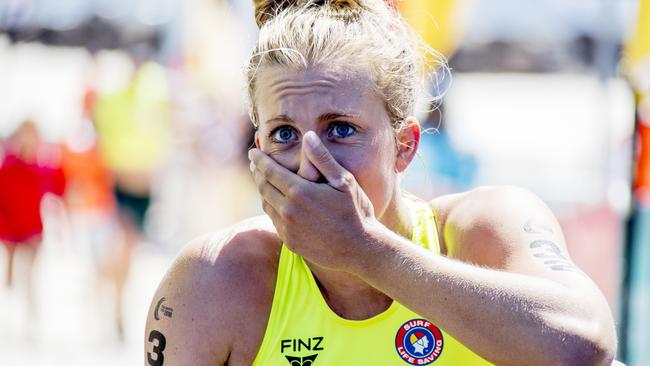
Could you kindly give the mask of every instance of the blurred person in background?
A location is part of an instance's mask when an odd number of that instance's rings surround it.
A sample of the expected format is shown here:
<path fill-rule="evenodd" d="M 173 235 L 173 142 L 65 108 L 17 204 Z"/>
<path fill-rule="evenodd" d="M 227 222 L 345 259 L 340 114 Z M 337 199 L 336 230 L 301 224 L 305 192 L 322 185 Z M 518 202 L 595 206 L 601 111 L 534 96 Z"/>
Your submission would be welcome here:
<path fill-rule="evenodd" d="M 135 56 L 136 70 L 127 87 L 114 93 L 98 96 L 94 116 L 101 155 L 112 177 L 114 197 L 116 201 L 121 233 L 123 240 L 116 244 L 114 251 L 115 260 L 111 261 L 114 265 L 111 271 L 115 276 L 118 334 L 122 337 L 124 332 L 123 315 L 123 296 L 131 265 L 133 250 L 143 238 L 146 215 L 151 202 L 154 176 L 166 157 L 171 138 L 170 134 L 171 116 L 169 101 L 167 78 L 163 67 L 153 61 L 143 62 L 143 58 Z"/>
<path fill-rule="evenodd" d="M 0 241 L 8 251 L 5 283 L 10 289 L 15 282 L 16 272 L 14 265 L 17 252 L 23 252 L 26 259 L 26 265 L 18 277 L 25 280 L 30 319 L 34 318 L 36 306 L 33 280 L 35 265 L 43 233 L 42 203 L 45 196 L 49 193 L 60 196 L 64 193 L 65 181 L 60 165 L 60 153 L 57 147 L 47 144 L 41 140 L 37 126 L 34 122 L 27 120 L 20 124 L 16 131 L 10 136 L 0 148 L 3 152 L 0 168 Z"/>
<path fill-rule="evenodd" d="M 617 347 L 612 315 L 600 290 L 570 259 L 558 221 L 540 199 L 520 188 L 486 187 L 425 201 L 400 190 L 400 177 L 417 153 L 421 128 L 413 116 L 416 93 L 423 78 L 419 47 L 403 21 L 382 0 L 272 1 L 256 1 L 256 17 L 261 33 L 247 72 L 252 120 L 256 127 L 255 149 L 250 150 L 251 170 L 267 213 L 190 242 L 162 280 L 150 306 L 145 335 L 145 363 L 149 365 L 351 365 L 435 364 L 448 365 L 606 365 L 612 362 Z"/>
<path fill-rule="evenodd" d="M 103 299 L 104 291 L 107 287 L 114 291 L 114 323 L 118 332 L 122 329 L 120 313 L 121 301 L 125 278 L 123 274 L 125 257 L 127 253 L 125 241 L 121 234 L 119 225 L 111 175 L 106 166 L 101 154 L 93 121 L 96 93 L 93 87 L 89 86 L 85 89 L 82 106 L 83 110 L 81 121 L 68 137 L 63 149 L 62 164 L 67 184 L 65 199 L 70 216 L 72 228 L 71 233 L 78 244 L 89 246 L 97 275 L 94 288 L 98 300 Z M 96 303 L 102 304 L 103 300 Z"/>

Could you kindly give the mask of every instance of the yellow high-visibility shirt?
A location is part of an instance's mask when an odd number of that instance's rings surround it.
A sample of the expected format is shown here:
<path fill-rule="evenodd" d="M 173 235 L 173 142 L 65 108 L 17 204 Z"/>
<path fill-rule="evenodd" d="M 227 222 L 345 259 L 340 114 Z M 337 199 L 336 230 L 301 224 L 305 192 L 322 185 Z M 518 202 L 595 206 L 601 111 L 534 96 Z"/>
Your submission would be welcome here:
<path fill-rule="evenodd" d="M 283 245 L 281 251 L 273 303 L 263 341 L 254 362 L 253 366 L 289 366 L 328 365 L 332 366 L 385 365 L 468 365 L 477 366 L 490 364 L 434 324 L 395 301 L 390 306 L 386 311 L 366 320 L 350 320 L 342 318 L 331 310 L 323 297 L 312 273 L 302 257 L 292 252 Z M 411 241 L 439 255 L 440 250 L 434 214 L 429 204 L 414 197 L 407 196 L 415 225 Z M 405 282 L 404 287 L 411 286 Z M 413 286 L 412 291 L 419 290 Z"/>

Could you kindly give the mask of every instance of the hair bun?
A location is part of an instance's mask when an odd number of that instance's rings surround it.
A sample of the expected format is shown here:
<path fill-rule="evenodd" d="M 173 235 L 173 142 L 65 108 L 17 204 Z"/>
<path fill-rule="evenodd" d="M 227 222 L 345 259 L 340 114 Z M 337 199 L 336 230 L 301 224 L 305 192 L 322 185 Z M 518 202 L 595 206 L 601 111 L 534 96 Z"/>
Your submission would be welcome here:
<path fill-rule="evenodd" d="M 255 17 L 256 22 L 259 28 L 274 15 L 285 7 L 281 6 L 287 3 L 287 1 L 279 0 L 281 1 L 269 0 L 253 0 Z"/>
<path fill-rule="evenodd" d="M 253 0 L 255 8 L 255 17 L 258 27 L 261 27 L 268 21 L 284 10 L 295 7 L 318 8 L 325 8 L 329 10 L 330 16 L 348 19 L 355 18 L 364 7 L 359 0 Z"/>

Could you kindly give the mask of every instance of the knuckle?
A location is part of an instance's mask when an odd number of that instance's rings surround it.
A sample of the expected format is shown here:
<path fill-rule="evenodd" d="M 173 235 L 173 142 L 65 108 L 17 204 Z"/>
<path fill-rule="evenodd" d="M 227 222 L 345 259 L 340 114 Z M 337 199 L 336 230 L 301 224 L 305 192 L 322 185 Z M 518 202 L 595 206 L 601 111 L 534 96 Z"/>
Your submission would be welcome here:
<path fill-rule="evenodd" d="M 303 197 L 305 193 L 305 192 L 301 185 L 295 184 L 288 188 L 287 196 L 291 199 L 295 200 L 299 200 Z"/>
<path fill-rule="evenodd" d="M 268 184 L 261 184 L 259 188 L 261 195 L 266 197 L 270 192 L 269 193 L 270 188 Z"/>
<path fill-rule="evenodd" d="M 349 172 L 343 172 L 341 176 L 341 181 L 344 185 L 348 186 L 354 184 L 354 183 L 356 180 L 353 175 Z"/>
<path fill-rule="evenodd" d="M 296 214 L 296 210 L 294 209 L 290 206 L 284 206 L 281 210 L 280 214 L 284 220 L 289 221 L 293 221 L 297 218 Z"/>
<path fill-rule="evenodd" d="M 261 191 L 264 185 L 264 179 L 260 177 L 256 176 L 255 175 L 254 180 L 255 184 L 260 191 Z"/>
<path fill-rule="evenodd" d="M 255 160 L 251 161 L 251 165 L 255 168 L 255 171 L 262 173 L 264 172 L 265 165 L 264 165 L 263 161 L 253 161 Z"/>
<path fill-rule="evenodd" d="M 267 170 L 265 173 L 266 178 L 270 181 L 274 181 L 277 177 L 277 174 L 275 170 Z"/>
<path fill-rule="evenodd" d="M 265 180 L 264 176 L 258 171 L 255 171 L 253 174 L 253 179 L 256 185 L 259 187 Z"/>
<path fill-rule="evenodd" d="M 356 180 L 352 174 L 348 172 L 342 172 L 340 176 L 335 182 L 334 184 L 336 188 L 343 188 L 353 186 L 356 181 Z"/>

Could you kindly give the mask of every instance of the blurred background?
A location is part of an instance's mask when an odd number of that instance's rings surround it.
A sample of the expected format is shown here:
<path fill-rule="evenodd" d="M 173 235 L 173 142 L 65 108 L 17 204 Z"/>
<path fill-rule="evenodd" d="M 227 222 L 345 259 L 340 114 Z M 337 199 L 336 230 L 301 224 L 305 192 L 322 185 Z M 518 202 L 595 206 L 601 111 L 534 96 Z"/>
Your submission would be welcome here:
<path fill-rule="evenodd" d="M 261 212 L 257 192 L 247 170 L 246 150 L 251 146 L 253 129 L 245 109 L 243 68 L 255 42 L 257 30 L 250 1 L 211 0 L 0 0 L 0 282 L 0 365 L 142 365 L 145 316 L 155 288 L 177 252 L 191 238 Z M 424 97 L 417 115 L 429 131 L 422 139 L 420 155 L 403 178 L 406 189 L 426 199 L 487 184 L 510 184 L 524 187 L 543 197 L 560 219 L 573 259 L 600 285 L 618 322 L 620 359 L 631 365 L 650 365 L 650 219 L 650 0 L 621 0 L 397 0 L 398 9 L 429 44 L 447 57 L 454 77 L 439 71 L 430 93 L 447 92 L 438 109 L 430 113 Z"/>

